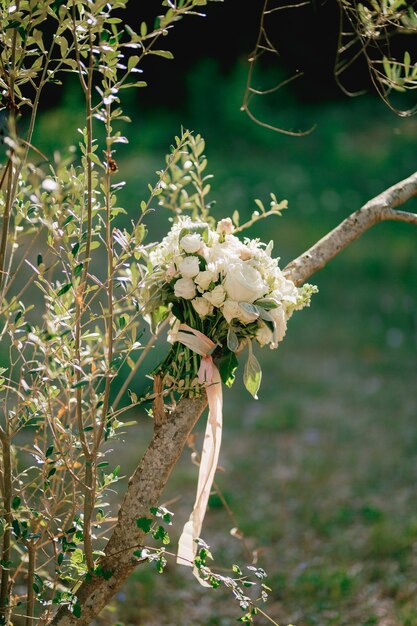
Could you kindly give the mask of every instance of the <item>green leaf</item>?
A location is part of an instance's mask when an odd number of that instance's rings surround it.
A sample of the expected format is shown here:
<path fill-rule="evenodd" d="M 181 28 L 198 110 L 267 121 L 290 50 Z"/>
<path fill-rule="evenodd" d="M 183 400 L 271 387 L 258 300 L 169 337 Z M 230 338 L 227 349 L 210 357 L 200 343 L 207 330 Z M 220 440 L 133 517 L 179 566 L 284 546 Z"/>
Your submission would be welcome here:
<path fill-rule="evenodd" d="M 73 284 L 69 283 L 65 285 L 57 292 L 57 296 L 60 296 L 64 294 L 69 291 L 72 287 L 72 285 Z"/>
<path fill-rule="evenodd" d="M 19 507 L 21 503 L 21 498 L 18 496 L 14 496 L 13 500 L 12 501 L 12 506 L 13 510 L 17 510 Z"/>
<path fill-rule="evenodd" d="M 162 526 L 158 526 L 156 530 L 153 532 L 153 536 L 155 540 L 161 539 L 164 545 L 168 545 L 170 542 L 170 538 L 168 534 Z"/>
<path fill-rule="evenodd" d="M 261 383 L 262 373 L 260 365 L 258 361 L 254 355 L 253 355 L 251 342 L 249 345 L 249 353 L 248 358 L 245 365 L 243 378 L 244 384 L 246 388 L 256 400 L 258 398 L 257 393 L 259 389 Z"/>
<path fill-rule="evenodd" d="M 78 242 L 76 242 L 71 248 L 71 255 L 75 257 L 80 247 L 80 243 Z"/>
<path fill-rule="evenodd" d="M 263 202 L 259 199 L 255 199 L 254 201 L 255 203 L 260 209 L 263 213 L 265 212 L 265 208 Z"/>
<path fill-rule="evenodd" d="M 153 519 L 142 517 L 140 518 L 136 519 L 136 523 L 137 527 L 145 532 L 145 534 L 149 533 L 151 529 L 151 527 L 153 523 Z"/>
<path fill-rule="evenodd" d="M 238 338 L 236 334 L 231 326 L 230 325 L 228 330 L 227 337 L 227 345 L 228 349 L 232 352 L 236 352 L 238 350 L 239 346 L 239 342 Z"/>
<path fill-rule="evenodd" d="M 243 302 L 239 302 L 239 306 L 246 312 L 252 315 L 259 316 L 259 310 L 256 305 L 249 303 Z"/>
<path fill-rule="evenodd" d="M 73 606 L 72 609 L 73 614 L 77 619 L 81 617 L 81 606 L 78 600 Z"/>
<path fill-rule="evenodd" d="M 83 379 L 73 384 L 72 387 L 74 389 L 88 385 L 89 381 L 87 379 Z"/>
<path fill-rule="evenodd" d="M 139 56 L 131 56 L 128 61 L 128 71 L 131 72 L 132 68 L 136 67 L 136 66 L 140 59 Z"/>
<path fill-rule="evenodd" d="M 174 58 L 174 57 L 171 51 L 161 50 L 150 50 L 149 49 L 148 54 L 151 54 L 159 56 L 170 60 Z"/>
<path fill-rule="evenodd" d="M 275 300 L 266 298 L 264 298 L 256 301 L 256 306 L 261 307 L 266 310 L 270 310 L 273 309 L 278 308 L 278 304 Z"/>
<path fill-rule="evenodd" d="M 222 381 L 226 386 L 231 387 L 235 379 L 235 372 L 238 366 L 238 361 L 236 355 L 227 348 L 222 355 L 216 360 L 216 364 L 219 370 Z"/>
<path fill-rule="evenodd" d="M 267 311 L 261 308 L 258 309 L 259 313 L 259 316 L 262 320 L 267 321 L 274 323 L 275 323 L 275 321 L 272 315 Z"/>
<path fill-rule="evenodd" d="M 407 77 L 409 73 L 411 60 L 410 55 L 408 51 L 407 50 L 404 54 L 404 56 L 405 76 Z"/>

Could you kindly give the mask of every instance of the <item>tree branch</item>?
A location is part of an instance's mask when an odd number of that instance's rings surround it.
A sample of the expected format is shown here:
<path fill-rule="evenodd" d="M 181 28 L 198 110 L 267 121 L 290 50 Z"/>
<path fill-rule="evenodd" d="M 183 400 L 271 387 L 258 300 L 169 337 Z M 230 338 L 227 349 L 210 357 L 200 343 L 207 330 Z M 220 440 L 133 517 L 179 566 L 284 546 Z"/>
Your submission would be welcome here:
<path fill-rule="evenodd" d="M 91 579 L 83 583 L 76 593 L 82 613 L 78 619 L 65 607 L 61 607 L 51 622 L 51 626 L 86 626 L 91 623 L 122 585 L 130 573 L 135 569 L 139 562 L 133 555 L 134 546 L 142 545 L 145 533 L 136 525 L 136 520 L 141 517 L 149 517 L 151 507 L 156 506 L 173 468 L 179 459 L 189 434 L 206 406 L 206 396 L 195 399 L 183 398 L 165 422 L 156 428 L 152 439 L 138 467 L 130 479 L 119 513 L 117 522 L 105 550 L 106 555 L 100 562 L 101 572 L 109 573 L 109 578 L 93 574 Z"/>
<path fill-rule="evenodd" d="M 148 516 L 150 508 L 157 504 L 172 470 L 180 456 L 189 434 L 206 406 L 206 397 L 194 399 L 183 398 L 174 411 L 162 419 L 158 419 L 152 440 L 145 453 L 141 462 L 131 478 L 120 510 L 117 523 L 105 549 L 105 556 L 100 563 L 102 575 L 94 575 L 82 584 L 76 593 L 81 612 L 80 618 L 76 618 L 66 607 L 61 607 L 49 626 L 88 626 L 111 599 L 140 561 L 133 556 L 134 547 L 143 544 L 144 532 L 137 527 L 136 521 L 139 517 Z M 394 210 L 417 194 L 417 172 L 411 176 L 383 192 L 346 219 L 307 251 L 286 266 L 283 273 L 297 284 L 301 284 L 373 225 L 384 220 L 399 220 L 417 225 L 417 214 Z M 157 412 L 162 410 L 158 404 Z"/>
<path fill-rule="evenodd" d="M 287 265 L 284 269 L 284 274 L 298 285 L 300 285 L 316 272 L 324 267 L 327 263 L 372 226 L 382 221 L 389 220 L 402 221 L 417 225 L 417 214 L 404 211 L 396 211 L 395 208 L 403 204 L 411 198 L 417 195 L 417 172 L 396 184 L 369 201 L 361 208 L 352 214 L 305 252 Z"/>

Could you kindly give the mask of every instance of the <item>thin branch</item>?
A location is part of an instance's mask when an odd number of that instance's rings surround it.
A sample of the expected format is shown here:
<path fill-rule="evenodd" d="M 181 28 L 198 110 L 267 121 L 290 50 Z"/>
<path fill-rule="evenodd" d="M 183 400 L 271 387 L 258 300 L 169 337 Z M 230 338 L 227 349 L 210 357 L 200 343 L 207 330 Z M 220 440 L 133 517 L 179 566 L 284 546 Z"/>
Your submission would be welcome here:
<path fill-rule="evenodd" d="M 301 285 L 313 274 L 324 267 L 327 263 L 372 226 L 382 221 L 389 220 L 401 221 L 412 224 L 417 225 L 417 214 L 404 211 L 396 211 L 395 208 L 402 205 L 417 194 L 417 172 L 396 184 L 369 201 L 361 208 L 352 214 L 305 252 L 287 265 L 284 269 L 284 274 L 293 280 L 297 285 Z"/>

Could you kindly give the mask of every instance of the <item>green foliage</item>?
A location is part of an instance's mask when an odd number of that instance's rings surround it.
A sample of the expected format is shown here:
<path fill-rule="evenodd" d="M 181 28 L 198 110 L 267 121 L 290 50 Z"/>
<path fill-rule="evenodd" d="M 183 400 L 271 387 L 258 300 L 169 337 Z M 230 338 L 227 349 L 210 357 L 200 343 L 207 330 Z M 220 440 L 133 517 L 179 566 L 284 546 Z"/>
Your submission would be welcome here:
<path fill-rule="evenodd" d="M 96 531 L 108 527 L 110 515 L 104 513 L 109 488 L 120 479 L 120 465 L 108 471 L 106 443 L 135 422 L 122 422 L 120 417 L 138 403 L 137 394 L 115 396 L 125 365 L 135 372 L 138 352 L 144 350 L 142 320 L 135 293 L 140 282 L 143 245 L 146 231 L 143 221 L 154 199 L 162 192 L 162 172 L 129 228 L 119 228 L 116 220 L 126 213 L 117 199 L 124 182 L 115 182 L 117 147 L 129 143 L 119 128 L 130 120 L 122 111 L 120 94 L 129 88 L 143 88 L 147 83 L 136 78 L 143 60 L 149 54 L 171 60 L 171 51 L 156 46 L 178 20 L 206 3 L 199 0 L 182 0 L 175 5 L 165 1 L 153 28 L 143 23 L 137 33 L 120 18 L 127 0 L 75 0 L 71 3 L 26 0 L 4 1 L 0 5 L 0 38 L 2 106 L 7 117 L 7 153 L 0 169 L 0 212 L 2 216 L 0 243 L 0 336 L 3 354 L 9 353 L 7 367 L 1 368 L 1 402 L 8 407 L 0 427 L 0 438 L 3 454 L 2 494 L 3 504 L 3 571 L 0 586 L 0 610 L 3 624 L 11 621 L 13 612 L 9 605 L 14 583 L 26 589 L 25 611 L 28 620 L 36 619 L 46 606 L 67 605 L 77 619 L 83 610 L 73 591 L 82 579 L 94 574 L 106 578 L 113 574 L 102 569 Z M 39 104 L 45 85 L 62 85 L 70 78 L 71 89 L 78 89 L 85 113 L 79 123 L 78 153 L 66 147 L 50 160 L 32 144 Z M 167 162 L 172 164 L 183 149 L 189 151 L 199 178 L 204 168 L 197 159 L 202 140 L 183 133 Z M 169 535 L 159 523 L 152 531 L 154 539 L 168 545 Z M 158 571 L 164 569 L 163 551 L 156 560 Z M 168 524 L 169 511 L 155 511 Z M 16 461 L 23 451 L 24 465 L 21 469 Z"/>

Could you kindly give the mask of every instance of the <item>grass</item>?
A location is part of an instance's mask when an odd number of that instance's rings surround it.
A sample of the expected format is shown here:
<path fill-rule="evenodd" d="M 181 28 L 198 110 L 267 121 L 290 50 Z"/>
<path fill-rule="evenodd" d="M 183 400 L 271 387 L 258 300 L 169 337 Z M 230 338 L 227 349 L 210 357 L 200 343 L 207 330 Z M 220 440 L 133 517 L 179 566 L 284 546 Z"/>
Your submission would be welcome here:
<path fill-rule="evenodd" d="M 320 289 L 309 310 L 296 314 L 278 351 L 263 350 L 259 356 L 265 374 L 258 403 L 252 400 L 239 380 L 231 391 L 225 392 L 225 426 L 218 483 L 245 537 L 244 543 L 229 534 L 236 521 L 229 518 L 218 497 L 213 497 L 203 530 L 220 566 L 227 567 L 233 562 L 248 563 L 247 550 L 254 552 L 270 576 L 271 598 L 266 609 L 276 622 L 301 626 L 417 626 L 417 513 L 415 502 L 417 447 L 416 347 L 417 341 L 416 289 L 416 233 L 412 226 L 392 223 L 375 227 L 314 278 Z M 257 226 L 256 235 L 276 240 L 276 252 L 286 263 L 368 199 L 415 170 L 415 120 L 398 120 L 373 99 L 326 104 L 315 108 L 302 107 L 288 98 L 277 108 L 264 111 L 283 124 L 318 122 L 318 131 L 301 140 L 269 134 L 238 114 L 242 75 L 240 70 L 225 80 L 210 65 L 190 78 L 189 108 L 180 114 L 161 112 L 156 119 L 145 113 L 131 128 L 131 146 L 119 157 L 119 170 L 129 183 L 122 200 L 133 216 L 140 199 L 146 196 L 145 183 L 161 165 L 164 147 L 183 122 L 206 135 L 209 167 L 215 174 L 216 217 L 231 214 L 236 207 L 245 215 L 254 208 L 253 197 L 267 198 L 270 190 L 289 200 L 288 216 Z M 240 612 L 226 592 L 201 590 L 190 574 L 169 563 L 166 574 L 160 577 L 150 566 L 139 568 L 98 623 L 132 626 L 230 626 Z M 172 535 L 176 537 L 192 506 L 197 472 L 185 452 L 164 497 L 177 516 Z M 123 456 L 126 474 L 133 468 L 149 435 L 149 424 L 131 429 L 128 441 L 115 452 Z M 46 128 L 62 127 L 62 112 L 57 111 L 42 120 L 36 145 L 43 151 L 52 149 Z M 150 221 L 151 237 L 158 237 L 163 230 L 159 213 Z M 203 423 L 197 429 L 201 446 Z M 216 93 L 209 89 L 215 79 Z M 163 353 L 162 345 L 153 358 Z"/>

